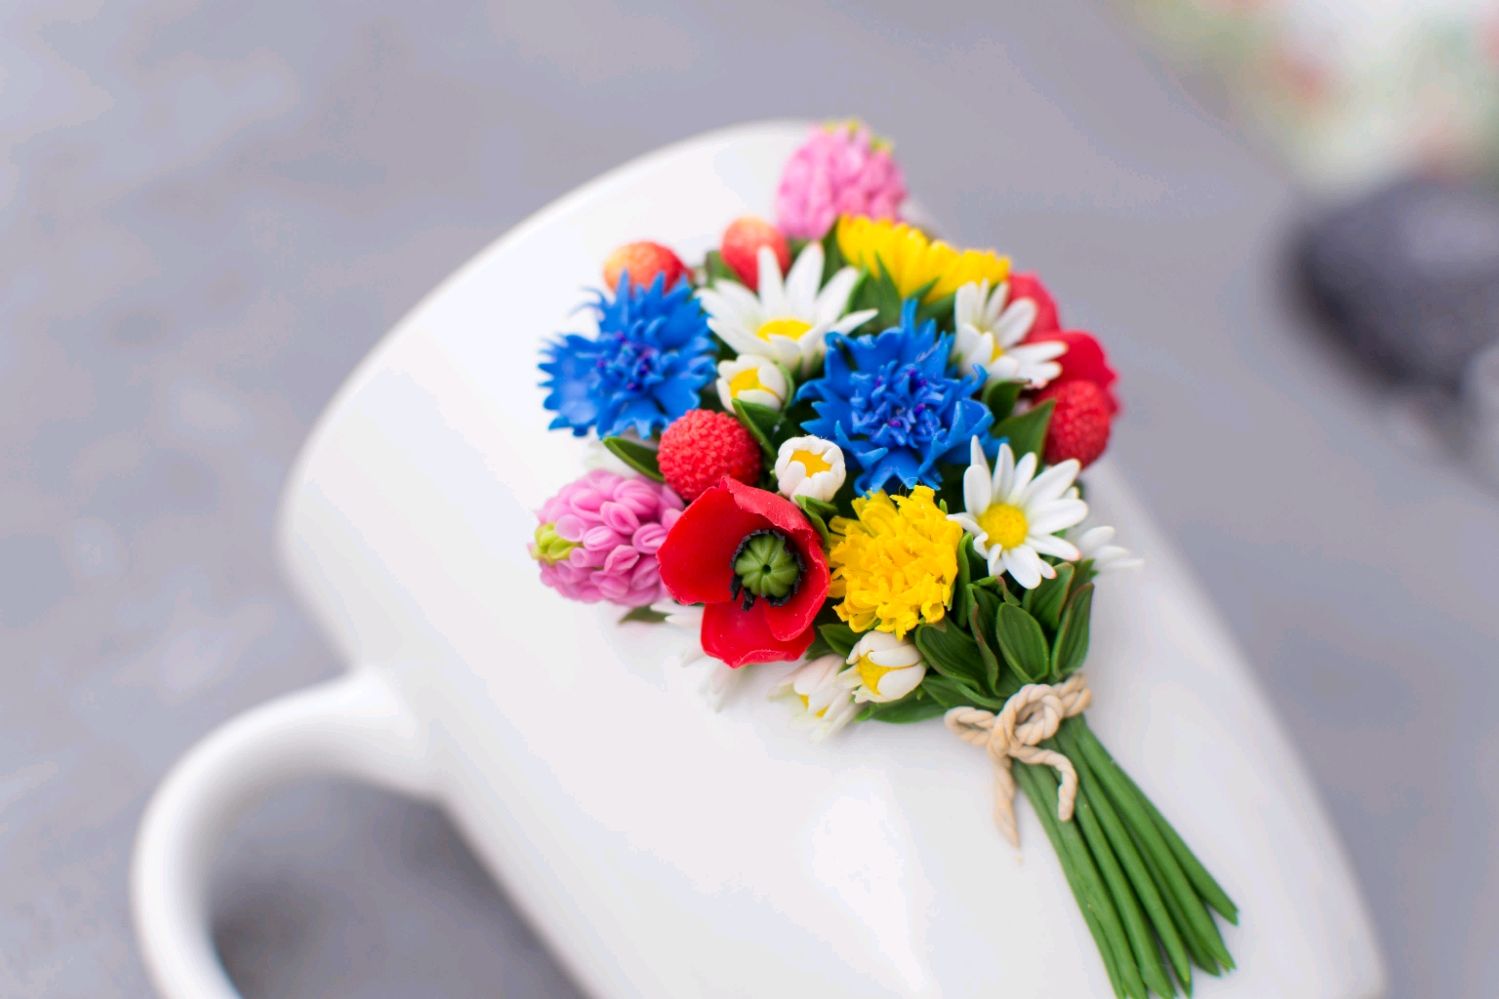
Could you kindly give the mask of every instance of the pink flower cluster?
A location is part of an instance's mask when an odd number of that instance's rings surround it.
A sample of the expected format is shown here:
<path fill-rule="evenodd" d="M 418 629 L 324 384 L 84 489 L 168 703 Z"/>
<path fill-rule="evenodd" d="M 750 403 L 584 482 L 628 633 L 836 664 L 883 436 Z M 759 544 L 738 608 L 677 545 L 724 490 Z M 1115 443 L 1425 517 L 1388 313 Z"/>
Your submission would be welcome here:
<path fill-rule="evenodd" d="M 538 514 L 540 525 L 531 552 L 540 564 L 542 581 L 569 599 L 587 602 L 607 601 L 630 607 L 648 605 L 663 595 L 656 553 L 684 507 L 680 498 L 666 486 L 642 478 L 623 476 L 607 470 L 595 470 L 569 484 L 544 503 Z"/>
<path fill-rule="evenodd" d="M 887 145 L 875 142 L 867 128 L 861 125 L 838 125 L 816 129 L 806 142 L 787 160 L 776 195 L 776 211 L 779 228 L 789 238 L 820 239 L 832 226 L 839 215 L 866 216 L 877 219 L 897 219 L 907 192 L 902 173 Z"/>

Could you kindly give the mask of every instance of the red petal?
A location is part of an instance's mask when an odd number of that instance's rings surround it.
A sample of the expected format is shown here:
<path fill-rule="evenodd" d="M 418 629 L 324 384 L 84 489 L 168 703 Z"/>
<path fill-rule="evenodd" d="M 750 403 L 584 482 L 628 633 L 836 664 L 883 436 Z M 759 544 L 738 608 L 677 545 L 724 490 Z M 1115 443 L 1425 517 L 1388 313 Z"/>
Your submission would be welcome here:
<path fill-rule="evenodd" d="M 769 628 L 779 639 L 790 640 L 799 636 L 810 628 L 813 620 L 822 607 L 827 595 L 829 572 L 825 555 L 814 530 L 814 540 L 810 547 L 798 545 L 803 561 L 803 572 L 796 592 L 781 606 L 768 606 L 766 611 Z"/>
<path fill-rule="evenodd" d="M 757 599 L 747 612 L 736 602 L 720 602 L 705 606 L 701 632 L 702 650 L 733 668 L 752 663 L 793 661 L 805 653 L 813 638 L 813 629 L 809 627 L 802 633 L 787 640 L 779 639 L 771 629 L 767 619 L 768 603 Z"/>
<path fill-rule="evenodd" d="M 1062 366 L 1062 373 L 1049 384 L 1058 385 L 1073 381 L 1086 381 L 1094 383 L 1103 389 L 1112 413 L 1117 411 L 1119 407 L 1111 387 L 1118 377 L 1109 364 L 1106 354 L 1096 338 L 1084 331 L 1058 331 L 1051 333 L 1027 337 L 1028 341 L 1055 341 L 1065 343 L 1068 351 L 1056 360 Z"/>
<path fill-rule="evenodd" d="M 782 642 L 799 640 L 808 629 L 826 598 L 829 576 L 826 558 L 822 548 L 821 538 L 804 513 L 796 504 L 777 494 L 726 479 L 723 484 L 734 496 L 741 509 L 754 512 L 787 535 L 802 557 L 803 573 L 796 593 L 783 606 L 766 606 L 766 620 L 771 633 Z"/>
<path fill-rule="evenodd" d="M 1060 330 L 1059 312 L 1052 297 L 1040 280 L 1033 274 L 1014 273 L 1008 278 L 1010 300 L 1027 299 L 1033 301 L 1037 309 L 1037 314 L 1028 337 L 1039 339 L 1043 334 Z"/>
<path fill-rule="evenodd" d="M 728 490 L 741 510 L 756 515 L 791 537 L 799 550 L 820 549 L 821 542 L 820 537 L 803 512 L 796 504 L 777 494 L 726 478 L 721 485 Z"/>
<path fill-rule="evenodd" d="M 683 603 L 716 603 L 731 599 L 732 565 L 733 554 L 746 534 L 766 526 L 764 518 L 743 510 L 725 484 L 721 483 L 707 490 L 689 505 L 669 531 L 657 554 L 662 581 L 677 601 Z M 740 485 L 727 479 L 727 484 Z"/>

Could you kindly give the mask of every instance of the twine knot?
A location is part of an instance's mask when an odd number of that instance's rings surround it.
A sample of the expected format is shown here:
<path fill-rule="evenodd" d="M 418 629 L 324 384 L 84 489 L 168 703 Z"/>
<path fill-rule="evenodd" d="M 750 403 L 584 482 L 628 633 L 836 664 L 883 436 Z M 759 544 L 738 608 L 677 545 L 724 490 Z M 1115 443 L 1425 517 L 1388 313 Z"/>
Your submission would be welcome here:
<path fill-rule="evenodd" d="M 999 714 L 973 707 L 955 707 L 945 712 L 944 721 L 949 729 L 968 743 L 986 748 L 994 764 L 995 782 L 994 816 L 997 827 L 1014 846 L 1020 846 L 1013 802 L 1016 789 L 1011 769 L 1011 760 L 1026 764 L 1051 766 L 1059 773 L 1061 782 L 1058 794 L 1058 817 L 1062 822 L 1072 819 L 1078 784 L 1076 769 L 1065 755 L 1039 745 L 1054 736 L 1063 720 L 1083 713 L 1091 702 L 1091 693 L 1082 674 L 1075 674 L 1059 684 L 1027 684 L 1008 699 Z"/>

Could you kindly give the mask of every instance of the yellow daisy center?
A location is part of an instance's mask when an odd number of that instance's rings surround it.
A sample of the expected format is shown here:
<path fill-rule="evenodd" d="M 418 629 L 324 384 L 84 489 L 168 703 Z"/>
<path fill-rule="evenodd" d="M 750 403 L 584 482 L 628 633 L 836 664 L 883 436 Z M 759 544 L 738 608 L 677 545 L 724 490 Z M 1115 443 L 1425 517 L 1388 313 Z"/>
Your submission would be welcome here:
<path fill-rule="evenodd" d="M 805 469 L 808 477 L 821 472 L 830 470 L 833 466 L 820 454 L 807 450 L 795 450 L 791 456 L 791 461 L 800 463 Z"/>
<path fill-rule="evenodd" d="M 766 388 L 759 377 L 758 369 L 753 366 L 732 376 L 729 380 L 730 396 L 736 398 L 745 391 Z"/>
<path fill-rule="evenodd" d="M 867 654 L 860 657 L 855 665 L 860 680 L 864 688 L 874 694 L 879 694 L 879 683 L 884 676 L 901 667 L 889 667 L 880 665 L 874 662 Z"/>
<path fill-rule="evenodd" d="M 984 511 L 977 519 L 979 525 L 987 535 L 989 543 L 1003 550 L 1011 549 L 1023 544 L 1028 535 L 1028 521 L 1023 510 L 1013 504 L 994 504 Z"/>
<path fill-rule="evenodd" d="M 812 324 L 796 317 L 782 317 L 769 320 L 760 326 L 756 332 L 758 338 L 767 341 L 776 336 L 786 337 L 794 340 L 798 339 L 812 328 Z"/>

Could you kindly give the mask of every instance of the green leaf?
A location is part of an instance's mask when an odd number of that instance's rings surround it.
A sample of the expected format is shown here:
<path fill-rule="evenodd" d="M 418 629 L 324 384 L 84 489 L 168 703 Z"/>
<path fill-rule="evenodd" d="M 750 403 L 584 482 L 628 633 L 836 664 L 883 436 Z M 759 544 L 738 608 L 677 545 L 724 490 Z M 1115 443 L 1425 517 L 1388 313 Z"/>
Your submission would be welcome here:
<path fill-rule="evenodd" d="M 1050 663 L 1050 649 L 1040 625 L 1029 613 L 1019 606 L 1004 604 L 999 607 L 997 618 L 997 637 L 1005 662 L 1018 674 L 1029 682 L 1038 682 L 1048 674 Z"/>
<path fill-rule="evenodd" d="M 825 655 L 833 654 L 833 650 L 821 635 L 817 633 L 803 656 L 805 660 L 810 661 Z"/>
<path fill-rule="evenodd" d="M 971 548 L 970 538 L 965 534 L 960 544 L 960 549 L 957 555 L 957 565 L 958 573 L 953 589 L 950 619 L 961 625 L 969 620 L 972 600 L 969 590 L 972 570 L 967 550 Z"/>
<path fill-rule="evenodd" d="M 839 514 L 839 508 L 833 503 L 811 496 L 802 495 L 796 497 L 795 502 L 805 511 L 810 513 L 814 512 L 826 521 Z"/>
<path fill-rule="evenodd" d="M 637 606 L 624 613 L 618 620 L 622 623 L 626 622 L 659 623 L 664 622 L 667 618 L 666 614 L 649 606 Z"/>
<path fill-rule="evenodd" d="M 725 280 L 742 283 L 741 278 L 726 264 L 718 250 L 711 250 L 706 255 L 704 261 L 705 283 L 710 285 L 718 280 Z"/>
<path fill-rule="evenodd" d="M 935 278 L 916 290 L 909 296 L 903 296 L 896 283 L 887 270 L 883 259 L 876 259 L 876 269 L 855 295 L 857 309 L 876 309 L 877 315 L 868 321 L 861 329 L 870 333 L 879 332 L 899 325 L 905 299 L 909 297 L 920 301 L 935 283 Z"/>
<path fill-rule="evenodd" d="M 818 631 L 833 653 L 847 657 L 858 639 L 858 635 L 847 625 L 841 622 L 834 622 L 819 626 Z"/>
<path fill-rule="evenodd" d="M 831 226 L 821 239 L 824 255 L 824 271 L 819 287 L 826 284 L 846 264 L 836 237 L 837 225 Z M 855 298 L 852 294 L 851 301 Z"/>
<path fill-rule="evenodd" d="M 1063 563 L 1056 567 L 1057 577 L 1042 582 L 1038 587 L 1027 592 L 1022 604 L 1048 633 L 1055 633 L 1058 627 L 1063 606 L 1068 596 L 1074 573 L 1073 563 Z"/>
<path fill-rule="evenodd" d="M 1000 601 L 993 593 L 975 586 L 970 591 L 974 599 L 969 622 L 973 637 L 979 647 L 980 657 L 985 669 L 986 689 L 993 691 L 998 689 L 1001 667 L 997 651 L 997 641 L 993 632 Z"/>
<path fill-rule="evenodd" d="M 1044 445 L 1049 422 L 1054 406 L 1054 401 L 1048 400 L 1024 413 L 1010 416 L 993 427 L 993 435 L 1007 440 L 1017 459 L 1027 453 L 1040 453 Z"/>
<path fill-rule="evenodd" d="M 978 644 L 970 635 L 949 622 L 934 625 L 922 624 L 914 632 L 915 643 L 927 665 L 942 675 L 981 686 L 985 683 L 984 667 Z"/>
<path fill-rule="evenodd" d="M 615 436 L 604 438 L 603 443 L 606 448 L 634 470 L 658 482 L 663 482 L 664 478 L 659 468 L 656 450 L 637 441 L 622 437 Z"/>
<path fill-rule="evenodd" d="M 1094 589 L 1093 583 L 1089 583 L 1079 588 L 1066 605 L 1052 650 L 1051 670 L 1058 677 L 1064 677 L 1082 665 L 1089 649 L 1091 606 Z"/>
<path fill-rule="evenodd" d="M 827 521 L 830 516 L 836 512 L 836 507 L 814 498 L 803 496 L 797 496 L 794 502 L 802 509 L 808 520 L 817 531 L 825 548 L 830 547 L 832 543 L 830 530 Z"/>
<path fill-rule="evenodd" d="M 935 717 L 944 713 L 946 708 L 926 693 L 922 687 L 918 687 L 915 691 L 900 700 L 887 703 L 870 704 L 862 714 L 862 719 L 898 724 L 914 723 Z"/>
<path fill-rule="evenodd" d="M 954 307 L 955 293 L 950 293 L 929 302 L 924 302 L 918 307 L 916 318 L 918 324 L 931 320 L 935 320 L 940 328 L 951 332 L 954 326 Z"/>
<path fill-rule="evenodd" d="M 736 416 L 760 445 L 768 463 L 772 464 L 776 461 L 778 447 L 775 438 L 781 415 L 779 411 L 760 404 L 734 399 L 733 406 Z"/>
<path fill-rule="evenodd" d="M 1012 415 L 1014 408 L 1024 384 L 1018 381 L 1008 381 L 994 380 L 986 383 L 982 395 L 982 400 L 989 408 L 996 424 L 1000 424 Z"/>
<path fill-rule="evenodd" d="M 973 706 L 996 710 L 1002 709 L 1003 701 L 981 692 L 973 687 L 958 680 L 929 673 L 922 683 L 922 688 L 938 703 L 945 708 L 964 706 Z"/>
<path fill-rule="evenodd" d="M 1023 602 L 1013 594 L 1004 576 L 992 576 L 980 583 L 987 584 L 986 588 L 997 595 L 1006 603 L 1021 606 Z"/>
<path fill-rule="evenodd" d="M 1072 587 L 1074 593 L 1087 583 L 1092 581 L 1098 574 L 1092 559 L 1084 559 L 1076 563 Z"/>

